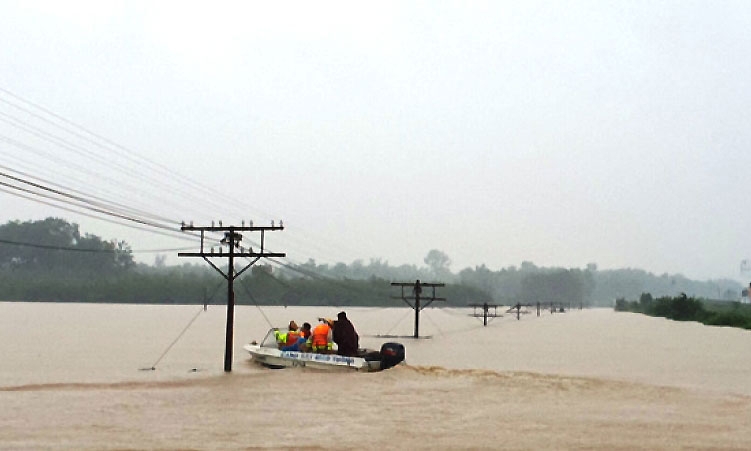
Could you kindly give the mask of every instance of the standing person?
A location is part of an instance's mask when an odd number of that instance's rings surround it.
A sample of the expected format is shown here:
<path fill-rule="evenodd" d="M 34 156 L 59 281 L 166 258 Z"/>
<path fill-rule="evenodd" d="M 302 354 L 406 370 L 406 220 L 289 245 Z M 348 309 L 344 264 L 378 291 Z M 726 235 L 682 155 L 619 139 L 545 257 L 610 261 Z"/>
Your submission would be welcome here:
<path fill-rule="evenodd" d="M 343 311 L 338 314 L 337 320 L 334 324 L 333 333 L 333 340 L 337 345 L 337 354 L 345 356 L 357 356 L 359 345 L 359 337 L 353 325 L 348 319 L 345 312 Z"/>

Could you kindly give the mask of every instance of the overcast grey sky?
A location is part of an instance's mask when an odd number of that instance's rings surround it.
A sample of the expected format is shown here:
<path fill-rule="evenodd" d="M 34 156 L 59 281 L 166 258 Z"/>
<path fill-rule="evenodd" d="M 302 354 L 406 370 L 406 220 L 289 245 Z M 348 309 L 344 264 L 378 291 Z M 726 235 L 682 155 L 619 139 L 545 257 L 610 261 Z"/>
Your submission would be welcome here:
<path fill-rule="evenodd" d="M 287 229 L 267 236 L 267 245 L 297 261 L 342 262 L 379 257 L 393 264 L 421 264 L 429 249 L 441 249 L 452 259 L 452 271 L 483 264 L 494 270 L 528 260 L 540 266 L 582 267 L 593 261 L 602 269 L 634 267 L 657 273 L 680 273 L 696 279 L 727 277 L 741 280 L 740 261 L 751 256 L 751 205 L 748 199 L 751 174 L 751 1 L 463 2 L 218 2 L 0 1 L 0 164 L 168 218 L 197 222 L 284 219 Z M 128 240 L 137 249 L 184 246 L 184 242 L 88 218 L 2 192 L 0 221 L 61 216 L 79 223 L 84 231 Z M 50 116 L 24 102 L 31 102 L 110 141 L 109 148 L 54 127 Z M 67 138 L 53 142 L 46 133 Z M 85 156 L 95 151 L 103 160 Z"/>

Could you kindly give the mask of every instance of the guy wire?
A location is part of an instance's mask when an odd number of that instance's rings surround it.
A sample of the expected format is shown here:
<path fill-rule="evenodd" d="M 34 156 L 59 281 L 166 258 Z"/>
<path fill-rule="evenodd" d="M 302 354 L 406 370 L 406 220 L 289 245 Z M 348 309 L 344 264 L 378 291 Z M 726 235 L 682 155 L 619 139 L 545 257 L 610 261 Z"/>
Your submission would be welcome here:
<path fill-rule="evenodd" d="M 151 371 L 156 370 L 156 366 L 166 355 L 169 351 L 177 342 L 183 335 L 203 311 L 206 311 L 207 304 L 211 301 L 216 294 L 220 286 L 224 285 L 224 280 L 222 280 L 219 285 L 215 288 L 211 297 L 205 300 L 203 305 L 193 317 L 185 327 L 165 350 L 161 355 L 151 367 L 144 368 L 140 368 L 141 371 Z"/>
<path fill-rule="evenodd" d="M 274 326 L 270 321 L 261 308 L 257 301 L 248 289 L 243 278 L 238 279 L 240 280 L 242 286 L 247 294 L 256 306 L 261 314 L 263 316 L 270 328 L 273 328 Z"/>

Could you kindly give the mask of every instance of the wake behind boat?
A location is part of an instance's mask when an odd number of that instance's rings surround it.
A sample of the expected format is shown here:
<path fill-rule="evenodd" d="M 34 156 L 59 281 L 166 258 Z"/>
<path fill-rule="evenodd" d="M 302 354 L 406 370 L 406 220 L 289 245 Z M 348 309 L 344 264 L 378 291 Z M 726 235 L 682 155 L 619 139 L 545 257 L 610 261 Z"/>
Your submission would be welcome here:
<path fill-rule="evenodd" d="M 358 350 L 357 356 L 344 356 L 332 353 L 319 353 L 291 350 L 280 350 L 277 341 L 275 332 L 279 329 L 271 328 L 259 345 L 255 342 L 244 345 L 244 349 L 249 352 L 252 360 L 266 367 L 277 369 L 292 367 L 305 367 L 326 370 L 344 370 L 370 372 L 379 371 L 390 368 L 404 361 L 405 355 L 405 350 L 403 345 L 399 343 L 384 343 L 379 351 L 364 349 Z"/>

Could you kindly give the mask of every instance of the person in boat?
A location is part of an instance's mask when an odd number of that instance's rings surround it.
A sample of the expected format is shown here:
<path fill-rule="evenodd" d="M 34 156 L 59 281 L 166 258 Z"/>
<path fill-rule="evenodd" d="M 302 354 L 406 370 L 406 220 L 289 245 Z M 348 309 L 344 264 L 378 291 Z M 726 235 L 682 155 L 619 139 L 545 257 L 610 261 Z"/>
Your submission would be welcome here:
<path fill-rule="evenodd" d="M 302 337 L 306 339 L 306 340 L 311 336 L 312 332 L 311 330 L 312 328 L 311 324 L 307 322 L 305 322 L 302 327 L 300 331 Z"/>
<path fill-rule="evenodd" d="M 313 329 L 310 337 L 308 338 L 307 343 L 312 352 L 321 353 L 327 353 L 331 352 L 333 348 L 332 333 L 333 320 L 324 318 L 319 318 L 319 324 Z"/>
<path fill-rule="evenodd" d="M 288 330 L 286 333 L 278 330 L 275 331 L 275 336 L 278 345 L 280 349 L 291 346 L 296 344 L 301 335 L 297 324 L 293 319 L 288 326 Z"/>
<path fill-rule="evenodd" d="M 337 345 L 337 354 L 345 356 L 357 356 L 359 347 L 359 336 L 350 320 L 347 318 L 346 313 L 343 311 L 337 315 L 337 320 L 334 324 L 333 331 L 333 340 Z"/>
<path fill-rule="evenodd" d="M 311 327 L 310 323 L 305 322 L 299 330 L 297 334 L 293 335 L 296 339 L 295 343 L 290 343 L 289 337 L 287 340 L 285 346 L 281 347 L 281 351 L 307 351 L 306 343 L 311 334 Z"/>

